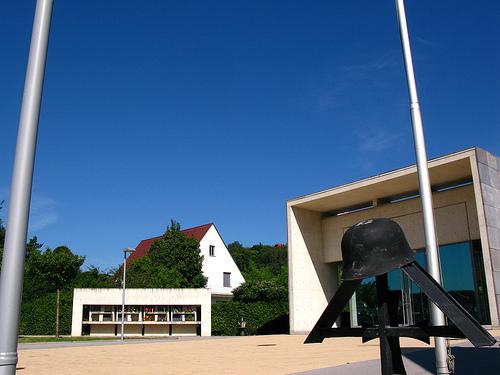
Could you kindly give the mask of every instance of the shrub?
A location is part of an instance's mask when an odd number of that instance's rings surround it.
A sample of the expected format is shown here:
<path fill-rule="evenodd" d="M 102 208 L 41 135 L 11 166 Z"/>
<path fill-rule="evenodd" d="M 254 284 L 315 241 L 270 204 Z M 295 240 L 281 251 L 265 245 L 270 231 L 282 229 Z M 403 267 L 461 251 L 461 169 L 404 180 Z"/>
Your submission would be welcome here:
<path fill-rule="evenodd" d="M 276 334 L 289 332 L 288 323 L 288 305 L 284 303 L 260 302 L 244 303 L 235 301 L 223 302 L 212 305 L 212 335 L 217 336 L 227 336 L 238 335 L 239 323 L 242 317 L 246 323 L 247 334 L 251 335 L 264 334 Z"/>
<path fill-rule="evenodd" d="M 271 302 L 286 303 L 288 299 L 288 288 L 275 280 L 263 280 L 261 281 L 252 281 L 246 282 L 233 290 L 234 300 L 236 301 L 248 303 L 261 301 L 266 302 Z"/>

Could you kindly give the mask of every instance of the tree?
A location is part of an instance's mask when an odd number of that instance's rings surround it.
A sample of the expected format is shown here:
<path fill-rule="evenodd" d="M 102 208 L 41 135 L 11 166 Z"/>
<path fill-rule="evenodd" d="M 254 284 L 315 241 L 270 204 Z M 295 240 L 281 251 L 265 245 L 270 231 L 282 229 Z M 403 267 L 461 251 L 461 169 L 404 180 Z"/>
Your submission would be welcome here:
<path fill-rule="evenodd" d="M 29 302 L 38 297 L 52 290 L 46 281 L 33 276 L 31 269 L 37 258 L 37 257 L 41 255 L 42 243 L 38 243 L 37 237 L 33 236 L 28 242 L 26 246 L 24 269 L 23 294 L 23 302 Z"/>
<path fill-rule="evenodd" d="M 244 247 L 240 242 L 233 242 L 228 245 L 228 249 L 238 267 L 247 281 L 257 281 L 262 280 L 277 279 L 285 285 L 287 284 L 288 265 L 287 250 L 286 246 L 279 244 L 274 246 L 264 245 L 260 243 L 249 248 Z"/>
<path fill-rule="evenodd" d="M 110 270 L 102 271 L 96 266 L 91 265 L 87 267 L 87 271 L 79 272 L 78 273 L 73 282 L 73 288 L 112 288 L 116 286 L 114 279 L 115 270 Z"/>
<path fill-rule="evenodd" d="M 42 253 L 33 253 L 32 258 L 30 262 L 29 273 L 33 280 L 45 283 L 53 291 L 57 292 L 56 307 L 56 324 L 55 335 L 59 338 L 59 316 L 60 290 L 73 281 L 76 277 L 86 257 L 84 257 L 73 254 L 69 248 L 65 246 L 59 246 L 53 250 L 49 249 Z"/>
<path fill-rule="evenodd" d="M 240 242 L 236 241 L 228 244 L 227 248 L 233 259 L 238 267 L 242 272 L 248 268 L 249 266 L 251 255 L 248 250 L 248 249 L 243 246 Z"/>
<path fill-rule="evenodd" d="M 38 240 L 37 236 L 32 236 L 34 237 L 30 238 L 26 246 L 25 260 L 29 260 L 34 254 L 39 254 L 43 246 L 43 243 L 38 243 Z"/>
<path fill-rule="evenodd" d="M 31 255 L 35 252 L 39 252 L 39 251 L 44 245 L 37 242 L 37 237 L 33 236 L 29 241 L 26 246 L 25 260 L 28 261 Z M 5 240 L 6 228 L 4 227 L 2 219 L 0 219 L 0 271 L 1 269 Z M 0 211 L 3 207 L 3 199 L 0 203 Z M 25 265 L 26 266 L 27 261 Z"/>
<path fill-rule="evenodd" d="M 154 264 L 150 256 L 146 256 L 133 262 L 127 269 L 127 286 L 133 288 L 179 288 L 183 287 L 183 277 L 177 269 L 173 267 L 168 267 L 163 264 Z M 121 274 L 119 280 L 122 281 Z"/>
<path fill-rule="evenodd" d="M 188 237 L 181 232 L 179 223 L 172 221 L 170 225 L 161 239 L 153 242 L 149 251 L 144 257 L 131 263 L 127 270 L 127 285 L 134 287 L 150 288 L 154 287 L 161 288 L 202 288 L 206 286 L 207 279 L 202 273 L 203 257 L 200 252 L 199 242 L 194 238 Z"/>

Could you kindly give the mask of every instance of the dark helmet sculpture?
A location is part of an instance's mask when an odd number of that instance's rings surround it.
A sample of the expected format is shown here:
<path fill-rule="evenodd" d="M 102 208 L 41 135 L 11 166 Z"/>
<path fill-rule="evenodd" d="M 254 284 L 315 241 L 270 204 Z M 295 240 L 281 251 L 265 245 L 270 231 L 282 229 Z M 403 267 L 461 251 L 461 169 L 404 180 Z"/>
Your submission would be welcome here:
<path fill-rule="evenodd" d="M 409 245 L 400 226 L 392 220 L 383 218 L 366 220 L 358 223 L 347 230 L 342 239 L 341 246 L 344 266 L 343 275 L 343 280 L 353 280 L 366 278 L 383 274 L 412 262 L 414 260 L 415 254 Z"/>

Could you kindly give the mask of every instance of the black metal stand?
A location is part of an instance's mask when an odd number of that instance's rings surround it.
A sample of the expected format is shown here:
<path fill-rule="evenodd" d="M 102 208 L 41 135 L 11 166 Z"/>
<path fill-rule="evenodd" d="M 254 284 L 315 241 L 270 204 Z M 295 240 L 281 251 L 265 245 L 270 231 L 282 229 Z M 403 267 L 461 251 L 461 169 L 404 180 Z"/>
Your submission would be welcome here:
<path fill-rule="evenodd" d="M 386 333 L 388 327 L 397 327 L 397 304 L 392 303 L 389 297 L 388 280 L 387 274 L 384 274 L 376 277 L 376 283 L 378 303 L 378 320 L 379 324 L 378 328 L 380 341 L 380 350 L 382 373 L 383 375 L 402 374 L 406 374 L 402 358 L 400 346 L 399 337 L 393 336 L 388 336 Z"/>
<path fill-rule="evenodd" d="M 433 303 L 438 306 L 454 325 L 441 326 L 418 325 L 398 327 L 397 320 L 397 300 L 389 297 L 387 273 L 376 277 L 376 283 L 378 303 L 378 327 L 344 328 L 332 328 L 334 323 L 362 280 L 345 280 L 341 285 L 306 339 L 304 343 L 319 343 L 329 337 L 362 337 L 363 343 L 376 338 L 380 339 L 381 375 L 406 374 L 402 358 L 399 337 L 410 337 L 429 343 L 431 336 L 439 337 L 468 338 L 475 347 L 495 345 L 496 340 L 449 294 L 415 261 L 401 267 L 401 270 L 417 284 Z"/>

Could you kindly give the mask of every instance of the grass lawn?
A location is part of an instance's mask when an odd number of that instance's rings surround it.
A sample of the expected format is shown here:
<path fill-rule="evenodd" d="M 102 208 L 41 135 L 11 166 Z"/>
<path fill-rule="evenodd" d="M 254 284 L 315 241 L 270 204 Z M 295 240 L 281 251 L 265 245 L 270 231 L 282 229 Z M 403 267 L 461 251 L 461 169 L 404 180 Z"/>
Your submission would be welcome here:
<path fill-rule="evenodd" d="M 32 343 L 55 342 L 77 342 L 86 341 L 109 340 L 116 340 L 120 337 L 96 337 L 84 336 L 78 337 L 64 336 L 57 338 L 54 336 L 21 336 L 18 340 L 19 343 Z"/>

